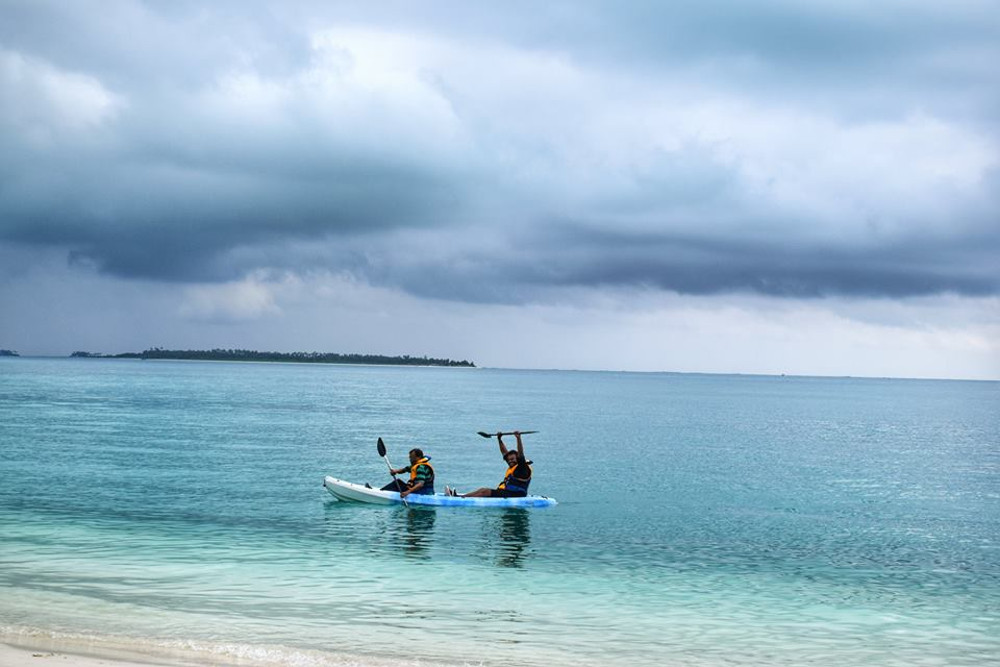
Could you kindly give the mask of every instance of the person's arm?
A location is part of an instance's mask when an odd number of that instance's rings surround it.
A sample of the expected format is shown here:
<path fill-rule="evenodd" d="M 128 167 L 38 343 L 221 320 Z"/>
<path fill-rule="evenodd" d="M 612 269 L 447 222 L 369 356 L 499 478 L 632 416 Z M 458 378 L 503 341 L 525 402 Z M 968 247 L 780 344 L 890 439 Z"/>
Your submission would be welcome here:
<path fill-rule="evenodd" d="M 404 491 L 400 493 L 400 497 L 404 498 L 410 494 L 420 490 L 424 487 L 424 480 L 417 480 L 413 486 Z"/>
<path fill-rule="evenodd" d="M 514 434 L 516 438 L 517 444 L 517 450 L 519 459 L 519 463 L 527 460 L 524 454 L 523 445 L 520 431 L 515 431 Z"/>
<path fill-rule="evenodd" d="M 417 464 L 414 472 L 416 473 L 413 482 L 405 492 L 401 493 L 401 498 L 412 493 L 419 492 L 429 484 L 433 478 L 433 472 L 429 465 L 421 464 Z"/>
<path fill-rule="evenodd" d="M 506 447 L 502 441 L 502 433 L 498 431 L 497 435 L 498 443 L 502 458 L 506 458 L 508 451 Z"/>

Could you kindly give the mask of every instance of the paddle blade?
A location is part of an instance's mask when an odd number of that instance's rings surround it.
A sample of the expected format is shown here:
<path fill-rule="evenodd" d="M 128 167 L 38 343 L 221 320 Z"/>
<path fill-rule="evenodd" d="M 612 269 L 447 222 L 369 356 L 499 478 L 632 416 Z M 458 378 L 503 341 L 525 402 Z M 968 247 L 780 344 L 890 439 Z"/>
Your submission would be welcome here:
<path fill-rule="evenodd" d="M 482 437 L 487 438 L 491 438 L 495 434 L 490 434 L 479 430 L 478 434 Z"/>
<path fill-rule="evenodd" d="M 384 458 L 386 455 L 386 448 L 383 441 L 380 436 L 377 441 L 377 449 L 379 456 Z"/>

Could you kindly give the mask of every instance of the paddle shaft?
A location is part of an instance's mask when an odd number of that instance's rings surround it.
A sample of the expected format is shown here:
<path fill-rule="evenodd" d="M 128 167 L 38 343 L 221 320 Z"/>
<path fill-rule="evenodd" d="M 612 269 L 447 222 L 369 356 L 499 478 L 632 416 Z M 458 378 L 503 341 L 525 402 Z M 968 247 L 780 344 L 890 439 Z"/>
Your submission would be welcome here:
<path fill-rule="evenodd" d="M 495 433 L 487 433 L 480 430 L 477 434 L 485 438 L 490 438 L 495 437 L 499 434 Z M 518 432 L 522 435 L 536 433 L 539 431 L 530 430 L 526 431 L 522 431 Z M 515 432 L 502 432 L 498 435 L 503 436 L 515 435 Z"/>
<path fill-rule="evenodd" d="M 379 437 L 377 443 L 377 450 L 379 454 L 385 461 L 392 477 L 396 483 L 397 488 L 398 490 L 399 483 L 394 470 L 389 461 L 384 443 L 381 437 Z M 401 499 L 405 506 L 409 506 L 406 500 L 401 494 Z"/>

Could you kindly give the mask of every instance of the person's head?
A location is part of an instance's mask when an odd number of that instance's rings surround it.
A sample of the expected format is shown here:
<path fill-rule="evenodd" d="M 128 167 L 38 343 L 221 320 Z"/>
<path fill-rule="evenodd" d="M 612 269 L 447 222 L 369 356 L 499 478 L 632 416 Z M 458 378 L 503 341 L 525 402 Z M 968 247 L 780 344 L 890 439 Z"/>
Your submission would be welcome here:
<path fill-rule="evenodd" d="M 508 450 L 504 457 L 509 466 L 513 466 L 519 464 L 519 456 L 517 450 Z"/>
<path fill-rule="evenodd" d="M 412 464 L 425 457 L 422 450 L 418 448 L 414 448 L 409 451 L 409 458 Z"/>

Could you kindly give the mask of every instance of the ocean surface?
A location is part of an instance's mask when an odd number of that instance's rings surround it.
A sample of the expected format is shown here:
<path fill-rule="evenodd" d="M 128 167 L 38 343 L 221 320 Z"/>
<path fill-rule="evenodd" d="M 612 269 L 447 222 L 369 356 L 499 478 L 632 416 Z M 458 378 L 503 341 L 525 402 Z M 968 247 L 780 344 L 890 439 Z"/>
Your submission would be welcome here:
<path fill-rule="evenodd" d="M 1000 383 L 898 380 L 22 358 L 0 360 L 0 641 L 25 645 L 169 655 L 192 662 L 315 665 L 721 666 L 1000 665 Z M 390 480 L 375 441 L 383 437 L 393 466 L 401 466 L 414 445 L 432 456 L 439 482 L 467 490 L 500 482 L 505 468 L 494 442 L 475 433 L 537 428 L 524 442 L 536 469 L 531 491 L 559 499 L 555 508 L 524 510 L 380 507 L 338 503 L 320 485 L 325 474 L 380 485 Z"/>

